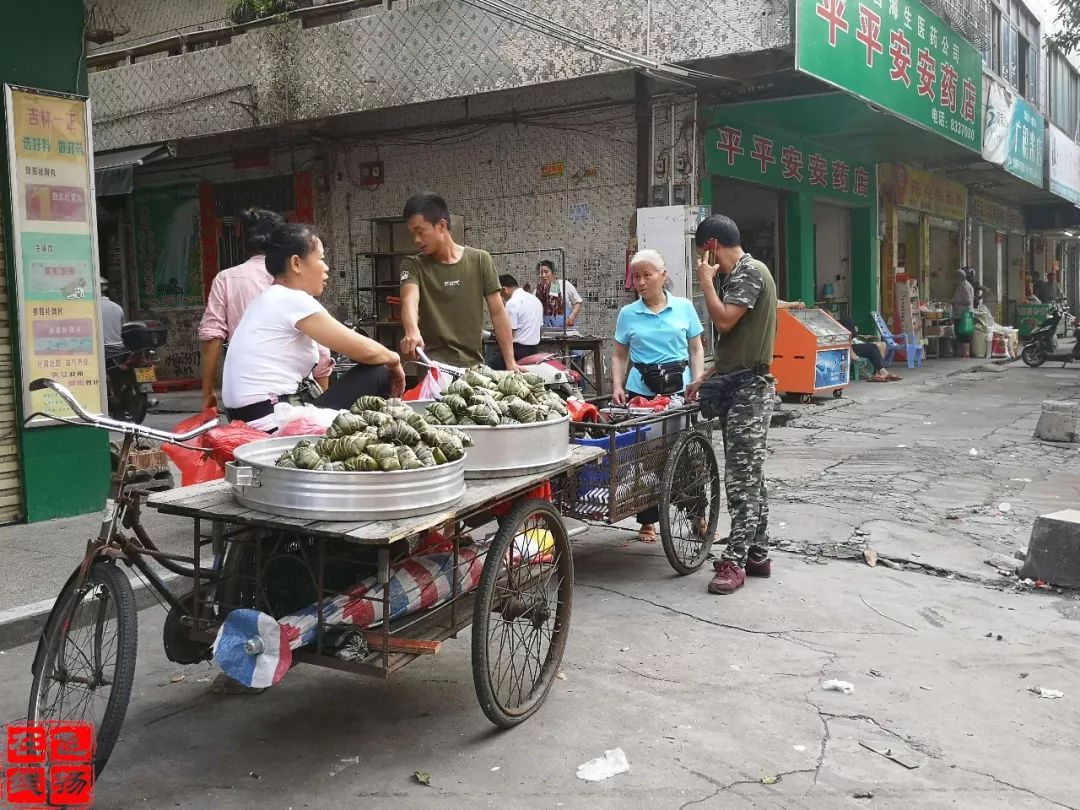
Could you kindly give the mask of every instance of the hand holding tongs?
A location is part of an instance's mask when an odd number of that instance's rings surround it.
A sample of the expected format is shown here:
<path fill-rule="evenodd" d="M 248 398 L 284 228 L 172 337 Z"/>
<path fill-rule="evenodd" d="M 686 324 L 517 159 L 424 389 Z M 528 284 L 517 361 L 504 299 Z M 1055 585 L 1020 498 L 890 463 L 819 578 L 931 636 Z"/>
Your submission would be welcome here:
<path fill-rule="evenodd" d="M 415 351 L 418 358 L 415 362 L 419 365 L 424 366 L 430 369 L 437 369 L 441 372 L 445 372 L 455 379 L 464 377 L 464 370 L 457 367 L 431 360 L 424 352 L 422 347 L 418 346 Z"/>

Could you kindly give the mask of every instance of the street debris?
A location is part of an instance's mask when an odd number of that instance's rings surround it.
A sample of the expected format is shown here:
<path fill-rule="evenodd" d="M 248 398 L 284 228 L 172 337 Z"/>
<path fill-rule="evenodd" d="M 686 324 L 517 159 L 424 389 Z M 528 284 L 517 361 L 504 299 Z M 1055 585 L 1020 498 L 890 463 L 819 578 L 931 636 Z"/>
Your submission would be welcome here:
<path fill-rule="evenodd" d="M 431 776 L 429 773 L 418 771 L 414 771 L 413 776 L 416 782 L 422 785 L 430 786 Z"/>
<path fill-rule="evenodd" d="M 866 563 L 869 567 L 876 567 L 878 560 L 877 552 L 871 548 L 867 548 L 863 550 L 863 556 Z"/>
<path fill-rule="evenodd" d="M 921 763 L 914 762 L 910 762 L 893 753 L 892 748 L 887 748 L 879 749 L 867 743 L 860 740 L 859 745 L 866 749 L 890 760 L 910 770 L 913 770 L 919 767 Z"/>
<path fill-rule="evenodd" d="M 732 664 L 728 668 L 734 671 L 741 671 L 741 667 L 740 666 L 736 664 Z"/>
<path fill-rule="evenodd" d="M 823 691 L 836 691 L 848 695 L 852 694 L 855 690 L 854 686 L 851 682 L 833 679 L 825 681 L 822 685 Z"/>
<path fill-rule="evenodd" d="M 184 681 L 186 677 L 184 674 L 180 674 L 174 675 L 170 678 L 170 683 L 178 683 Z"/>
<path fill-rule="evenodd" d="M 874 799 L 874 794 L 870 791 L 864 791 L 860 792 L 853 793 L 853 798 L 858 799 Z"/>
<path fill-rule="evenodd" d="M 249 772 L 249 777 L 253 778 L 253 779 L 257 780 L 261 779 L 260 775 L 256 772 L 252 771 L 253 772 Z"/>
<path fill-rule="evenodd" d="M 760 779 L 760 783 L 764 785 L 774 785 L 782 781 L 782 775 L 776 774 L 778 775 L 773 775 L 765 776 Z"/>
<path fill-rule="evenodd" d="M 806 751 L 806 746 L 804 745 L 793 745 L 793 749 L 797 752 L 801 753 Z"/>
<path fill-rule="evenodd" d="M 1028 478 L 1014 478 L 1010 479 L 1011 482 L 1026 483 L 1032 483 L 1032 479 Z"/>
<path fill-rule="evenodd" d="M 1000 553 L 994 553 L 990 559 L 986 560 L 986 564 L 1005 572 L 1012 573 L 1017 573 L 1024 563 L 1023 559 L 1019 559 L 1014 555 L 1008 555 Z"/>
<path fill-rule="evenodd" d="M 975 448 L 972 448 L 968 451 L 970 456 L 975 457 L 979 455 L 979 451 Z"/>
<path fill-rule="evenodd" d="M 868 672 L 871 676 L 881 678 L 879 677 L 883 677 L 883 673 L 881 671 L 874 669 L 869 669 Z"/>
<path fill-rule="evenodd" d="M 557 679 L 565 681 L 567 678 L 565 672 L 561 671 L 556 675 Z"/>
<path fill-rule="evenodd" d="M 882 565 L 888 568 L 895 570 L 903 570 L 903 565 L 892 560 L 881 558 L 877 561 Z"/>
<path fill-rule="evenodd" d="M 495 766 L 490 769 L 491 772 L 495 772 L 499 771 L 501 766 Z"/>
<path fill-rule="evenodd" d="M 622 773 L 629 772 L 630 767 L 624 751 L 620 748 L 605 750 L 604 755 L 579 765 L 576 776 L 584 781 L 601 781 Z"/>
<path fill-rule="evenodd" d="M 1059 699 L 1064 697 L 1064 693 L 1060 690 L 1043 688 L 1043 687 L 1034 686 L 1029 689 L 1029 691 L 1041 698 L 1048 699 Z"/>
<path fill-rule="evenodd" d="M 997 506 L 999 512 L 1006 513 L 1011 511 L 1012 507 L 1009 502 L 1002 502 Z"/>
<path fill-rule="evenodd" d="M 620 648 L 620 652 L 627 652 L 631 651 L 631 647 L 628 646 Z"/>
<path fill-rule="evenodd" d="M 995 634 L 992 632 L 988 632 L 985 637 L 988 638 L 995 638 Z M 997 641 L 1003 641 L 1003 636 L 997 633 L 996 638 Z"/>

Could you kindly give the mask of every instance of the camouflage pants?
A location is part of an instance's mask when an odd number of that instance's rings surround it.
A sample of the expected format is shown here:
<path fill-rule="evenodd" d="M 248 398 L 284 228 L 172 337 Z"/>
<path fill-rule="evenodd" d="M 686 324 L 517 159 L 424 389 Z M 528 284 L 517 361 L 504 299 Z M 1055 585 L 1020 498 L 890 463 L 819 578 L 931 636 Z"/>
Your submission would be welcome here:
<path fill-rule="evenodd" d="M 725 481 L 731 528 L 723 558 L 744 566 L 749 554 L 758 560 L 767 558 L 770 542 L 768 532 L 768 505 L 765 472 L 767 434 L 775 401 L 775 380 L 770 376 L 758 376 L 736 392 L 729 406 L 719 417 L 725 449 Z"/>

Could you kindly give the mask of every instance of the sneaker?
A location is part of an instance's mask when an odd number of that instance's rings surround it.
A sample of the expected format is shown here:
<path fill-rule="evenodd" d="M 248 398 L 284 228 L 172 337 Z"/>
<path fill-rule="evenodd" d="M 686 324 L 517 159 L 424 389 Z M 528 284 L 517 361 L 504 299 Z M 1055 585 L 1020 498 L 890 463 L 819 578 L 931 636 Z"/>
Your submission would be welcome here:
<path fill-rule="evenodd" d="M 723 560 L 714 563 L 715 574 L 708 586 L 709 593 L 725 595 L 732 593 L 744 585 L 746 573 L 736 563 L 730 560 Z"/>
<path fill-rule="evenodd" d="M 745 566 L 745 572 L 747 576 L 766 578 L 771 577 L 771 559 L 767 556 L 760 560 L 755 560 L 752 556 L 747 559 Z"/>

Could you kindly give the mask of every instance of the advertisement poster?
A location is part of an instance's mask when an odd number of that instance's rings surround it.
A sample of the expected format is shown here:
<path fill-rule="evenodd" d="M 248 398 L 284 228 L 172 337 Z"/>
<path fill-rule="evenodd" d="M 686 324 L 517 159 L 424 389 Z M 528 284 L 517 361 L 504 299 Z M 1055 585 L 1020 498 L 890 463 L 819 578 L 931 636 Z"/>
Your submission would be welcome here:
<path fill-rule="evenodd" d="M 986 77 L 988 86 L 983 150 L 984 159 L 1041 188 L 1043 184 L 1044 130 L 1044 119 L 1033 106 L 998 82 Z"/>
<path fill-rule="evenodd" d="M 1080 205 L 1080 146 L 1063 131 L 1050 124 L 1047 129 L 1049 144 L 1049 191 L 1076 205 Z"/>
<path fill-rule="evenodd" d="M 36 378 L 48 377 L 65 385 L 88 412 L 101 413 L 105 408 L 104 365 L 95 239 L 88 104 L 85 99 L 5 85 L 15 249 L 17 290 L 21 332 L 21 353 L 24 413 L 39 411 L 69 417 L 72 411 L 52 391 L 29 392 L 27 385 Z M 35 420 L 34 425 L 56 424 L 43 420 Z"/>
<path fill-rule="evenodd" d="M 819 389 L 845 385 L 849 382 L 849 352 L 847 348 L 835 350 L 819 351 L 817 354 L 815 376 L 815 388 Z"/>
<path fill-rule="evenodd" d="M 151 310 L 183 309 L 203 306 L 203 274 L 200 244 L 200 203 L 198 186 L 194 184 L 136 189 L 134 198 L 135 249 L 139 283 L 137 288 L 140 309 Z"/>

